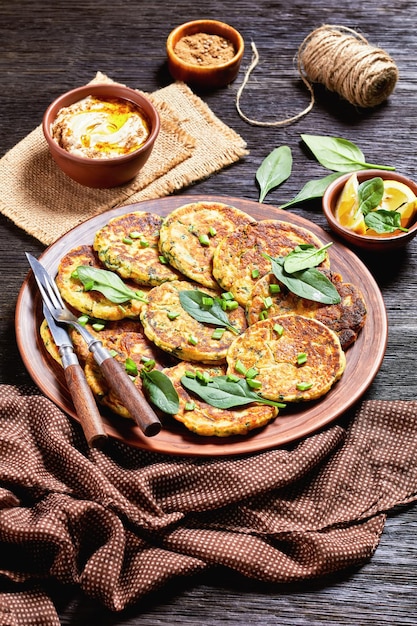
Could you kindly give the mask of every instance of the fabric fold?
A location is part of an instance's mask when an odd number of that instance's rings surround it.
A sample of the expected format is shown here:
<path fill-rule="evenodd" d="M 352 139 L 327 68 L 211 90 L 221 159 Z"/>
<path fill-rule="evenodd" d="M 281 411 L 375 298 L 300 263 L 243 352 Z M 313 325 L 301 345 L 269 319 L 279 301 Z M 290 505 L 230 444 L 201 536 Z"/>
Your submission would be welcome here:
<path fill-rule="evenodd" d="M 306 580 L 365 563 L 377 548 L 388 511 L 398 505 L 415 501 L 417 493 L 417 402 L 364 401 L 352 415 L 347 431 L 337 423 L 292 445 L 244 456 L 221 457 L 212 459 L 168 456 L 134 448 L 112 438 L 104 450 L 89 450 L 79 425 L 34 389 L 0 385 L 0 557 L 0 597 L 3 601 L 3 624 L 28 624 L 18 617 L 37 602 L 49 616 L 46 625 L 57 623 L 41 584 L 51 582 L 75 585 L 113 611 L 120 611 L 177 576 L 188 576 L 218 564 L 260 581 L 276 583 Z"/>

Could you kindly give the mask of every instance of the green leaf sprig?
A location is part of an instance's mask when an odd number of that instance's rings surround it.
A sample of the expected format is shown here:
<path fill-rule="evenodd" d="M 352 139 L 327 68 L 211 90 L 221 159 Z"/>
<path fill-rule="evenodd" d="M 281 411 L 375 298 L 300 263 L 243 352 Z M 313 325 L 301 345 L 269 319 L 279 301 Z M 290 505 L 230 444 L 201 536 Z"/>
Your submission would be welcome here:
<path fill-rule="evenodd" d="M 318 135 L 301 134 L 301 138 L 321 165 L 335 172 L 320 179 L 308 181 L 294 198 L 280 206 L 281 210 L 306 201 L 322 197 L 329 184 L 344 173 L 362 169 L 396 170 L 394 166 L 372 164 L 367 162 L 361 149 L 354 143 L 344 138 Z M 292 155 L 289 146 L 282 146 L 273 150 L 263 161 L 256 174 L 256 178 L 260 186 L 261 192 L 259 198 L 259 202 L 263 201 L 268 192 L 279 185 L 287 179 L 291 173 L 292 165 Z"/>
<path fill-rule="evenodd" d="M 394 210 L 377 209 L 382 200 L 384 193 L 384 185 L 383 180 L 379 177 L 375 177 L 362 182 L 358 187 L 359 203 L 359 207 L 358 211 L 362 212 L 366 226 L 379 234 L 395 232 L 398 229 L 407 233 L 408 229 L 401 226 L 401 216 L 399 212 Z"/>
<path fill-rule="evenodd" d="M 183 309 L 194 319 L 205 324 L 213 325 L 226 328 L 235 334 L 239 334 L 239 330 L 232 325 L 226 313 L 222 308 L 220 299 L 208 297 L 208 294 L 195 288 L 194 290 L 180 290 L 179 295 L 180 303 Z"/>
<path fill-rule="evenodd" d="M 333 284 L 316 266 L 323 261 L 323 256 L 330 244 L 318 249 L 308 244 L 298 247 L 286 257 L 280 257 L 274 258 L 266 254 L 262 255 L 270 260 L 272 272 L 276 278 L 286 286 L 291 292 L 300 297 L 324 304 L 338 304 L 341 300 L 340 295 Z"/>
<path fill-rule="evenodd" d="M 150 402 L 163 412 L 174 416 L 179 410 L 179 396 L 170 378 L 165 374 L 159 370 L 147 368 L 146 363 L 140 371 L 140 376 L 142 380 L 142 386 L 144 391 Z"/>
<path fill-rule="evenodd" d="M 343 138 L 317 135 L 301 134 L 301 138 L 308 147 L 320 164 L 329 169 L 336 172 L 348 172 L 363 169 L 371 169 L 394 170 L 394 167 L 367 163 L 364 155 L 361 149 L 352 142 Z"/>
<path fill-rule="evenodd" d="M 292 156 L 291 149 L 287 146 L 282 146 L 273 150 L 262 162 L 256 173 L 256 179 L 260 187 L 259 202 L 262 202 L 269 191 L 283 183 L 290 176 L 292 169 Z"/>
<path fill-rule="evenodd" d="M 190 377 L 188 374 L 181 377 L 181 382 L 184 387 L 198 396 L 205 402 L 217 408 L 226 409 L 242 406 L 254 403 L 264 404 L 281 408 L 285 408 L 285 404 L 264 398 L 258 393 L 252 390 L 249 386 L 246 378 L 230 379 L 227 375 L 221 376 L 211 377 L 207 379 L 202 377 Z"/>
<path fill-rule="evenodd" d="M 73 273 L 73 277 L 77 278 L 82 282 L 85 291 L 98 291 L 112 302 L 117 304 L 121 304 L 131 300 L 138 300 L 145 303 L 148 301 L 144 293 L 139 290 L 136 291 L 127 286 L 118 275 L 111 271 L 82 265 L 77 267 L 76 271 Z"/>

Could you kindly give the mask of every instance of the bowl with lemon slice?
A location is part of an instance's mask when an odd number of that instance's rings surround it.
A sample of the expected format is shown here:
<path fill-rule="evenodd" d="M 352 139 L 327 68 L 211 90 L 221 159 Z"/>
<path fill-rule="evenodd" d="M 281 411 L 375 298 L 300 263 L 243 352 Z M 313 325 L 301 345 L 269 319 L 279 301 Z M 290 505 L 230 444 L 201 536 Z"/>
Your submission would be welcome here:
<path fill-rule="evenodd" d="M 394 171 L 369 169 L 345 173 L 332 182 L 323 194 L 322 207 L 330 228 L 346 242 L 356 247 L 371 251 L 382 251 L 401 247 L 408 243 L 417 233 L 417 184 L 405 176 Z"/>

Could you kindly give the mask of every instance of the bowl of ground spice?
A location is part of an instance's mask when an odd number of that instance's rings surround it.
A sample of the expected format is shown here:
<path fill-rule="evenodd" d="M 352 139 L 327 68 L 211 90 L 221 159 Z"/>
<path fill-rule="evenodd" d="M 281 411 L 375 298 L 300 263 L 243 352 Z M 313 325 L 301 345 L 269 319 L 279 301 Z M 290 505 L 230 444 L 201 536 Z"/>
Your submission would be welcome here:
<path fill-rule="evenodd" d="M 166 45 L 168 60 L 168 68 L 173 78 L 196 86 L 209 88 L 222 87 L 232 82 L 238 74 L 244 50 L 244 41 L 241 35 L 237 30 L 225 23 L 215 20 L 196 20 L 180 25 L 169 34 Z"/>

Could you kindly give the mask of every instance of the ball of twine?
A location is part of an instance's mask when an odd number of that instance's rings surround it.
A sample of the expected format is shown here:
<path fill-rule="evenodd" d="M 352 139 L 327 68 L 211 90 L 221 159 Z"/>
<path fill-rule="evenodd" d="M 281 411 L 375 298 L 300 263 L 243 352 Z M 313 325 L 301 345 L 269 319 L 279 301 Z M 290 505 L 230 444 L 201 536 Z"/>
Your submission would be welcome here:
<path fill-rule="evenodd" d="M 322 83 L 328 90 L 337 93 L 353 105 L 365 108 L 374 107 L 386 100 L 394 89 L 398 79 L 398 69 L 392 58 L 384 50 L 370 45 L 366 39 L 353 30 L 346 27 L 326 25 L 315 30 L 307 36 L 301 45 L 298 52 L 298 60 L 299 68 L 311 83 Z"/>
<path fill-rule="evenodd" d="M 394 61 L 387 52 L 370 44 L 363 36 L 348 27 L 325 24 L 311 32 L 303 41 L 299 47 L 297 57 L 297 65 L 300 76 L 310 93 L 310 102 L 306 108 L 292 117 L 271 122 L 265 122 L 253 119 L 244 114 L 240 105 L 240 100 L 251 73 L 259 62 L 259 55 L 255 45 L 252 41 L 253 58 L 236 97 L 236 108 L 242 119 L 255 126 L 283 126 L 296 121 L 305 115 L 313 108 L 315 101 L 313 83 L 321 83 L 330 91 L 335 92 L 354 106 L 365 108 L 374 107 L 386 100 L 395 88 L 399 75 L 398 69 Z"/>

